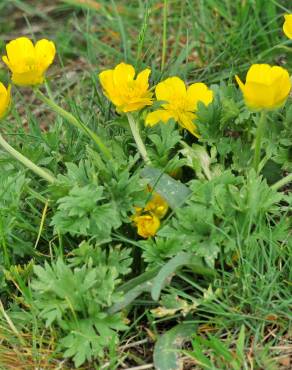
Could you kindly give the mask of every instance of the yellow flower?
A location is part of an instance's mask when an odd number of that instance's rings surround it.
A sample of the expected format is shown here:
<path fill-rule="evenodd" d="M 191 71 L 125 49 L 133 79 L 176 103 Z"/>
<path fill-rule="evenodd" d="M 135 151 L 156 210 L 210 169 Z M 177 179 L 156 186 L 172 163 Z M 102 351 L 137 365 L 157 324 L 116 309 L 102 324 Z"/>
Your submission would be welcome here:
<path fill-rule="evenodd" d="M 168 210 L 168 205 L 166 201 L 157 193 L 154 193 L 152 196 L 151 200 L 147 203 L 144 209 L 144 211 L 149 212 L 154 215 L 160 219 L 161 219 L 164 217 Z"/>
<path fill-rule="evenodd" d="M 285 21 L 283 25 L 283 30 L 286 36 L 290 39 L 292 39 L 292 14 L 286 14 L 285 16 L 284 14 Z"/>
<path fill-rule="evenodd" d="M 288 72 L 284 68 L 277 66 L 271 66 L 267 64 L 255 64 L 250 67 L 246 77 L 246 82 L 244 85 L 238 76 L 235 76 L 237 82 L 243 94 L 247 106 L 253 110 L 260 110 L 264 109 L 268 110 L 275 109 L 284 104 L 289 94 L 291 87 L 291 83 Z"/>
<path fill-rule="evenodd" d="M 56 52 L 54 43 L 45 39 L 38 41 L 34 46 L 31 40 L 25 37 L 20 37 L 8 43 L 6 47 L 7 56 L 2 57 L 4 63 L 8 66 L 12 73 L 12 80 L 16 85 L 25 86 L 41 84 L 44 80 L 44 75 L 49 66 L 52 64 Z"/>
<path fill-rule="evenodd" d="M 165 102 L 161 105 L 162 109 L 157 110 L 148 114 L 146 118 L 146 125 L 152 126 L 161 121 L 167 123 L 169 119 L 173 119 L 194 135 L 198 137 L 196 126 L 193 121 L 196 117 L 195 113 L 197 109 L 198 102 L 201 102 L 207 105 L 211 103 L 213 99 L 213 92 L 203 83 L 195 83 L 186 88 L 185 84 L 179 77 L 171 77 L 159 83 L 156 87 L 155 92 L 157 100 Z"/>
<path fill-rule="evenodd" d="M 149 82 L 148 81 L 151 70 L 150 69 L 146 69 L 139 73 L 135 80 L 135 70 L 133 66 L 125 63 L 120 63 L 113 69 L 104 71 L 99 74 L 99 77 L 104 93 L 107 97 L 116 107 L 118 112 L 130 112 L 139 110 L 147 106 L 152 105 L 152 93 L 148 90 L 149 86 Z"/>
<path fill-rule="evenodd" d="M 11 101 L 11 88 L 10 84 L 6 90 L 6 88 L 0 81 L 0 119 L 1 119 L 5 116 L 8 111 Z"/>
<path fill-rule="evenodd" d="M 142 215 L 134 216 L 133 219 L 137 227 L 137 233 L 144 238 L 148 238 L 155 235 L 160 226 L 160 221 L 158 217 L 154 215 L 146 214 L 148 215 Z"/>
<path fill-rule="evenodd" d="M 134 222 L 136 224 L 138 235 L 143 236 L 141 237 L 147 238 L 155 235 L 160 226 L 160 220 L 164 217 L 168 210 L 168 205 L 166 201 L 157 193 L 153 193 L 150 201 L 145 205 L 144 209 L 140 207 L 135 207 L 135 214 L 131 218 Z M 150 192 L 151 190 L 149 187 L 148 189 Z"/>

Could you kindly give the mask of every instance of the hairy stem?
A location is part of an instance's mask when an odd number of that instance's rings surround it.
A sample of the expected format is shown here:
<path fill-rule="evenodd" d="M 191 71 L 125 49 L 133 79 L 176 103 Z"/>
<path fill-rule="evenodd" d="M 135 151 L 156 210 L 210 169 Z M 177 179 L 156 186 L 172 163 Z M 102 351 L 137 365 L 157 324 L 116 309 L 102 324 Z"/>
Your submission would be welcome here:
<path fill-rule="evenodd" d="M 86 125 L 75 117 L 70 113 L 58 105 L 53 101 L 45 96 L 40 90 L 36 89 L 35 92 L 36 96 L 48 106 L 56 113 L 58 114 L 70 123 L 70 124 L 79 129 L 86 135 L 95 142 L 95 143 L 107 159 L 111 159 L 113 158 L 111 153 L 100 137 L 86 126 Z"/>
<path fill-rule="evenodd" d="M 266 121 L 266 111 L 264 110 L 262 110 L 258 123 L 256 133 L 255 143 L 254 160 L 253 164 L 254 166 L 255 171 L 258 172 L 259 162 L 260 164 L 261 148 L 262 138 Z"/>
<path fill-rule="evenodd" d="M 280 180 L 272 185 L 271 188 L 275 190 L 277 190 L 281 188 L 291 182 L 292 182 L 292 173 L 290 173 L 290 174 Z"/>
<path fill-rule="evenodd" d="M 30 160 L 26 157 L 20 153 L 7 143 L 6 141 L 0 133 L 0 145 L 13 157 L 20 162 L 25 166 L 36 174 L 50 183 L 54 183 L 57 179 L 51 175 L 45 170 L 35 164 Z"/>
<path fill-rule="evenodd" d="M 131 113 L 127 113 L 127 116 L 130 127 L 135 141 L 139 152 L 140 152 L 141 156 L 145 162 L 146 164 L 150 164 L 151 162 L 149 158 L 144 144 L 140 135 L 138 125 L 133 116 Z"/>

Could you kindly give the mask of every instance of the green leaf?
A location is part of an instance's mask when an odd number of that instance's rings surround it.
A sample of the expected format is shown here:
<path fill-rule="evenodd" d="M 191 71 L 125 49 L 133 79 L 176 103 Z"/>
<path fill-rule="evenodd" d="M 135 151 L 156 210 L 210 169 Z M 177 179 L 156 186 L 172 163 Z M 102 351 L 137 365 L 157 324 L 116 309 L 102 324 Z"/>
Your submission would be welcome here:
<path fill-rule="evenodd" d="M 228 362 L 232 362 L 233 360 L 233 356 L 231 352 L 223 342 L 214 336 L 210 336 L 208 341 L 209 347 L 215 351 L 216 356 L 221 356 Z"/>
<path fill-rule="evenodd" d="M 240 331 L 238 339 L 236 345 L 236 352 L 239 359 L 243 362 L 244 360 L 245 355 L 244 351 L 245 339 L 245 327 L 246 326 L 242 325 Z"/>
<path fill-rule="evenodd" d="M 153 300 L 158 301 L 161 291 L 166 284 L 171 275 L 179 268 L 186 265 L 191 266 L 193 271 L 199 274 L 206 275 L 214 275 L 214 271 L 204 266 L 202 259 L 198 257 L 196 257 L 191 253 L 185 253 L 183 252 L 174 257 L 167 262 L 161 269 L 156 277 L 154 278 L 151 293 Z"/>
<path fill-rule="evenodd" d="M 86 254 L 90 252 L 97 254 L 96 260 L 90 257 L 80 266 L 73 266 L 68 264 L 60 258 L 50 264 L 45 262 L 44 267 L 38 265 L 34 266 L 35 277 L 31 281 L 34 308 L 39 312 L 39 318 L 45 319 L 47 327 L 53 325 L 59 327 L 62 338 L 59 338 L 59 343 L 64 352 L 63 357 L 71 357 L 77 367 L 87 361 L 103 357 L 104 351 L 113 341 L 117 343 L 118 339 L 117 332 L 127 328 L 120 313 L 110 314 L 107 309 L 121 300 L 121 292 L 115 292 L 120 281 L 119 274 L 128 271 L 129 254 L 114 250 L 102 251 L 99 247 L 91 248 L 85 241 L 81 246 L 81 252 Z M 126 258 L 126 263 L 119 272 L 116 263 Z"/>
<path fill-rule="evenodd" d="M 179 181 L 175 180 L 168 175 L 155 168 L 150 167 L 146 167 L 142 170 L 141 174 L 155 190 L 158 193 L 165 199 L 171 208 L 175 210 L 177 208 L 181 207 L 185 202 L 189 196 L 190 196 L 191 192 L 188 187 L 183 184 Z"/>
<path fill-rule="evenodd" d="M 179 358 L 179 349 L 182 345 L 185 340 L 192 336 L 196 329 L 196 325 L 189 323 L 184 323 L 176 326 L 160 336 L 155 346 L 154 351 L 153 357 L 154 365 L 156 370 L 177 370 L 182 369 L 182 365 Z"/>
<path fill-rule="evenodd" d="M 117 289 L 118 291 L 127 292 L 141 284 L 146 280 L 150 280 L 155 276 L 156 276 L 160 268 L 158 267 L 156 267 L 155 269 L 149 270 L 138 276 L 128 281 L 122 285 Z"/>
<path fill-rule="evenodd" d="M 156 275 L 160 268 L 158 267 L 148 271 L 134 278 L 120 286 L 117 290 L 124 293 L 122 299 L 109 308 L 108 313 L 112 314 L 117 312 L 121 310 L 133 302 L 138 296 L 144 292 L 148 292 L 152 289 L 152 284 L 153 279 Z"/>
<path fill-rule="evenodd" d="M 212 363 L 204 353 L 205 348 L 203 349 L 199 342 L 199 341 L 194 340 L 192 344 L 193 348 L 193 350 L 184 352 L 184 353 L 197 361 L 195 362 L 203 368 L 201 369 L 214 370 L 218 370 Z"/>
<path fill-rule="evenodd" d="M 123 309 L 133 302 L 139 295 L 145 292 L 149 292 L 151 290 L 152 286 L 152 282 L 151 280 L 143 283 L 137 286 L 126 293 L 124 295 L 121 301 L 118 302 L 113 305 L 108 311 L 109 314 L 112 314 L 122 310 Z"/>
<path fill-rule="evenodd" d="M 110 240 L 111 230 L 119 227 L 121 223 L 117 209 L 111 202 L 107 203 L 103 203 L 104 201 L 103 188 L 94 184 L 83 186 L 74 186 L 69 192 L 67 196 L 63 197 L 58 200 L 58 208 L 54 216 L 53 216 L 51 224 L 54 225 L 55 232 L 64 233 L 69 233 L 73 235 L 79 235 L 92 236 L 100 243 Z"/>

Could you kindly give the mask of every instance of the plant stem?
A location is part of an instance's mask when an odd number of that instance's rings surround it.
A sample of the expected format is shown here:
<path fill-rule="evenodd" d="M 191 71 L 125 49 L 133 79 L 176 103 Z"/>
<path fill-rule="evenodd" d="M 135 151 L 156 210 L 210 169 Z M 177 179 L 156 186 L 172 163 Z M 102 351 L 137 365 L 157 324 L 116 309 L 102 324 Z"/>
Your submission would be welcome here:
<path fill-rule="evenodd" d="M 29 169 L 42 178 L 51 183 L 54 183 L 56 180 L 56 178 L 48 173 L 46 170 L 44 170 L 35 164 L 26 157 L 20 153 L 7 143 L 1 134 L 0 135 L 0 145 L 12 156 L 17 160 L 20 162 Z"/>
<path fill-rule="evenodd" d="M 141 137 L 139 131 L 138 125 L 133 116 L 131 113 L 127 113 L 127 116 L 130 127 L 135 141 L 139 152 L 140 152 L 141 156 L 145 162 L 146 164 L 150 164 L 151 162 L 149 158 L 145 147 Z"/>
<path fill-rule="evenodd" d="M 289 183 L 292 182 L 292 173 L 290 173 L 290 174 L 280 180 L 272 185 L 271 187 L 272 189 L 277 190 Z"/>
<path fill-rule="evenodd" d="M 161 67 L 161 71 L 163 71 L 165 64 L 166 53 L 167 37 L 167 10 L 168 0 L 164 0 L 163 15 L 163 31 L 162 50 Z"/>
<path fill-rule="evenodd" d="M 75 117 L 70 113 L 58 105 L 53 101 L 45 96 L 40 90 L 36 89 L 35 92 L 36 96 L 47 105 L 56 113 L 58 114 L 65 119 L 72 125 L 77 128 L 78 128 L 91 139 L 93 140 L 107 159 L 113 159 L 111 152 L 109 150 L 98 135 L 91 130 L 83 123 Z"/>
<path fill-rule="evenodd" d="M 266 111 L 262 109 L 261 114 L 258 123 L 256 133 L 255 143 L 254 160 L 254 168 L 256 172 L 258 172 L 259 162 L 260 164 L 261 146 L 262 138 L 265 125 L 266 121 Z"/>

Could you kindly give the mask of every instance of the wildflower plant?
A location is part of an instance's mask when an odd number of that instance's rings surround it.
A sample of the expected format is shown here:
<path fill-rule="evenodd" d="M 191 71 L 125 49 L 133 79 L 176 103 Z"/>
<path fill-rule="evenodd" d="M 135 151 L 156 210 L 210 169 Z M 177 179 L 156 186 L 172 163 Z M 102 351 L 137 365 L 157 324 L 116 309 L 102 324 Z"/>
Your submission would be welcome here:
<path fill-rule="evenodd" d="M 286 101 L 291 89 L 291 83 L 288 71 L 281 67 L 277 66 L 272 66 L 265 64 L 255 64 L 250 67 L 246 77 L 246 83 L 244 84 L 237 75 L 236 80 L 243 94 L 247 106 L 252 110 L 272 110 L 281 107 Z"/>
<path fill-rule="evenodd" d="M 125 63 L 120 63 L 112 70 L 105 70 L 99 74 L 99 79 L 103 89 L 104 93 L 107 97 L 115 105 L 118 112 L 122 113 L 126 113 L 132 133 L 138 149 L 143 159 L 146 163 L 150 162 L 147 152 L 139 132 L 138 124 L 131 113 L 132 112 L 139 111 L 146 106 L 152 105 L 152 94 L 149 90 L 149 83 L 148 81 L 151 70 L 150 69 L 146 69 L 138 74 L 136 79 L 134 79 L 135 75 L 135 70 L 133 66 Z"/>
<path fill-rule="evenodd" d="M 118 60 L 90 58 L 92 71 L 69 83 L 70 100 L 64 103 L 67 90 L 51 92 L 63 83 L 62 68 L 55 63 L 57 50 L 63 57 L 60 42 L 42 39 L 33 43 L 28 37 L 20 37 L 7 43 L 3 60 L 12 82 L 0 83 L 0 145 L 2 150 L 0 164 L 0 328 L 4 319 L 21 344 L 0 339 L 0 364 L 3 345 L 26 359 L 27 342 L 31 340 L 32 356 L 44 346 L 46 356 L 61 362 L 57 368 L 117 368 L 149 365 L 138 359 L 141 344 L 147 346 L 154 339 L 153 362 L 147 352 L 146 360 L 161 370 L 182 368 L 179 357 L 181 340 L 186 338 L 195 348 L 182 353 L 200 363 L 200 359 L 210 367 L 209 354 L 202 347 L 225 351 L 223 365 L 230 360 L 238 368 L 244 363 L 246 335 L 254 339 L 270 331 L 271 321 L 286 337 L 290 316 L 291 247 L 290 196 L 292 128 L 291 81 L 289 67 L 266 64 L 272 61 L 268 54 L 255 53 L 261 64 L 254 57 L 245 79 L 240 79 L 246 59 L 221 76 L 220 65 L 203 58 L 201 50 L 191 61 L 185 61 L 185 49 L 173 61 L 166 38 L 168 9 L 166 0 L 163 5 L 163 50 L 160 71 L 156 58 L 141 58 L 150 6 L 147 2 L 136 60 L 132 54 L 135 44 L 128 48 L 123 30 L 123 56 L 115 49 Z M 219 344 L 218 334 L 238 335 L 236 354 Z M 41 125 L 44 115 L 37 116 L 33 105 L 41 103 L 37 108 L 54 112 L 49 125 Z M 213 43 L 213 34 L 203 27 L 204 35 L 197 40 L 198 49 L 202 39 L 206 50 Z M 239 21 L 230 21 L 223 5 L 215 9 L 230 29 Z M 282 33 L 291 38 L 291 15 L 285 15 Z M 34 98 L 25 108 L 28 123 L 24 123 L 22 110 L 24 92 Z M 201 341 L 203 331 L 214 330 L 214 337 Z M 104 8 L 103 16 L 115 8 L 113 1 L 112 7 Z M 249 8 L 250 4 L 240 4 L 242 13 Z M 183 42 L 178 35 L 175 49 Z M 89 10 L 86 28 L 92 16 Z M 127 341 L 137 337 L 135 345 Z M 119 19 L 119 27 L 123 28 L 123 20 Z M 75 97 L 77 88 L 83 93 Z M 41 361 L 34 367 L 44 367 Z M 45 342 L 38 342 L 38 334 Z"/>
<path fill-rule="evenodd" d="M 236 80 L 244 96 L 245 102 L 249 109 L 254 110 L 261 111 L 261 116 L 258 122 L 255 145 L 254 164 L 255 170 L 258 170 L 260 159 L 261 141 L 266 122 L 266 113 L 267 111 L 276 109 L 282 106 L 286 101 L 291 90 L 291 82 L 288 71 L 281 67 L 264 64 L 256 64 L 251 66 L 247 74 L 245 83 L 244 85 L 237 75 Z"/>

